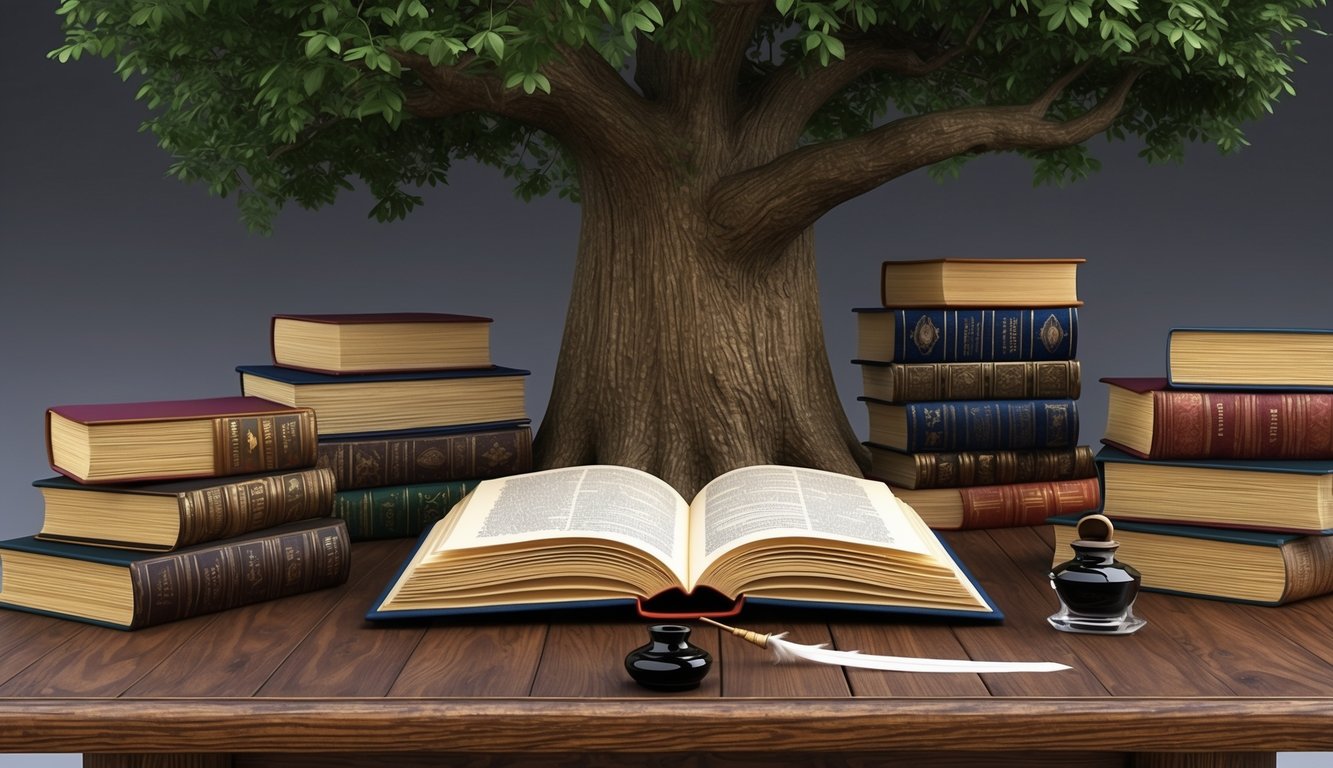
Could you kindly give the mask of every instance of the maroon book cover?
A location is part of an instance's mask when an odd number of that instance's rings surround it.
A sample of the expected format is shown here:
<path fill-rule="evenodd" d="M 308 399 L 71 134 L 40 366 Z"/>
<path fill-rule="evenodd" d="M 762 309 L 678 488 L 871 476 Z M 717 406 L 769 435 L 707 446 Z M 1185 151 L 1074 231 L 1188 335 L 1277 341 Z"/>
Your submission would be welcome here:
<path fill-rule="evenodd" d="M 308 409 L 294 407 L 251 396 L 233 396 L 228 397 L 182 400 L 124 403 L 61 405 L 47 409 L 72 421 L 86 424 L 109 423 L 120 423 L 269 414 L 279 412 L 302 412 Z"/>
<path fill-rule="evenodd" d="M 1172 389 L 1165 378 L 1110 378 L 1100 379 L 1109 385 L 1152 398 L 1152 445 L 1146 453 L 1111 439 L 1103 439 L 1105 443 L 1145 459 L 1333 459 L 1333 393 L 1268 391 L 1264 392 Z"/>

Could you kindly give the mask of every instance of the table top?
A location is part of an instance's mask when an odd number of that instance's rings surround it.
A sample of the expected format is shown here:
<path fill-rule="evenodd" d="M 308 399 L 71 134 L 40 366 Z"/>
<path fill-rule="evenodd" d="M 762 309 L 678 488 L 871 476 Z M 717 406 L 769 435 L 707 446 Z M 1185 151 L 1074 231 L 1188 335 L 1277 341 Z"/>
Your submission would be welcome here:
<path fill-rule="evenodd" d="M 805 750 L 1029 749 L 1196 750 L 1333 750 L 1333 595 L 1274 609 L 1142 593 L 1135 609 L 1149 624 L 1130 637 L 1056 633 L 1044 620 L 1057 606 L 1047 579 L 1052 550 L 1049 527 L 949 533 L 949 542 L 1007 615 L 1003 626 L 895 620 L 734 622 L 761 632 L 789 630 L 791 640 L 892 655 L 1062 662 L 1073 669 L 1054 673 L 927 675 L 799 664 L 774 665 L 768 652 L 700 624 L 691 640 L 714 653 L 715 667 L 699 690 L 657 694 L 630 682 L 620 660 L 646 639 L 646 621 L 368 624 L 363 615 L 411 549 L 410 540 L 356 544 L 351 577 L 343 587 L 129 633 L 0 609 L 0 751 L 226 751 L 240 739 L 253 750 L 610 752 Z"/>

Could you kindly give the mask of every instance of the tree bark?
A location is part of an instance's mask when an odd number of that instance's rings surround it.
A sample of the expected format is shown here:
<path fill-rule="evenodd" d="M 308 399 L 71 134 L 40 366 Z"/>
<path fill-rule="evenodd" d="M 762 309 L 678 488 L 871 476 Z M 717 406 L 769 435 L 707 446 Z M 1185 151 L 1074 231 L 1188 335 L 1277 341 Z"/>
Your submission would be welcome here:
<path fill-rule="evenodd" d="M 667 481 L 688 499 L 711 478 L 739 466 L 770 463 L 800 465 L 860 475 L 866 459 L 837 395 L 823 338 L 811 231 L 805 231 L 768 259 L 740 259 L 716 238 L 705 211 L 707 186 L 695 165 L 656 158 L 636 166 L 588 161 L 581 167 L 582 235 L 554 390 L 536 442 L 537 464 L 544 468 L 591 463 L 619 464 L 643 469 Z"/>

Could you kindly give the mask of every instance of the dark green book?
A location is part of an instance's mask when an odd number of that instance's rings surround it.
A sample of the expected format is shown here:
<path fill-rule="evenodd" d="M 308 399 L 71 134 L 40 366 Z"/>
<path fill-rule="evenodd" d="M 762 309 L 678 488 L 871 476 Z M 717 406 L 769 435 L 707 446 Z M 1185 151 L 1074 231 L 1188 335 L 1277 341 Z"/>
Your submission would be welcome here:
<path fill-rule="evenodd" d="M 477 486 L 479 480 L 460 480 L 448 482 L 413 484 L 335 492 L 332 515 L 345 521 L 352 541 L 358 541 L 392 538 L 415 538 L 431 525 L 442 518 L 456 504 Z"/>

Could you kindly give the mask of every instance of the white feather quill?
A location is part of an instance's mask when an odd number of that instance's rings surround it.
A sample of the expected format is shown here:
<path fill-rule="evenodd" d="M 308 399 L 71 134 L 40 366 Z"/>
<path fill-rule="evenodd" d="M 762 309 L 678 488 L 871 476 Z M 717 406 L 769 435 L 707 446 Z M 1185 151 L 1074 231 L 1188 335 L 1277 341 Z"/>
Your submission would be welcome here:
<path fill-rule="evenodd" d="M 1002 662 L 936 659 L 863 654 L 858 651 L 840 651 L 829 649 L 823 644 L 813 645 L 795 643 L 785 639 L 785 634 L 761 634 L 748 630 L 734 628 L 701 616 L 701 620 L 719 627 L 758 646 L 773 651 L 776 663 L 802 661 L 892 671 L 944 673 L 972 673 L 1049 672 L 1071 669 L 1066 665 L 1050 662 Z"/>

